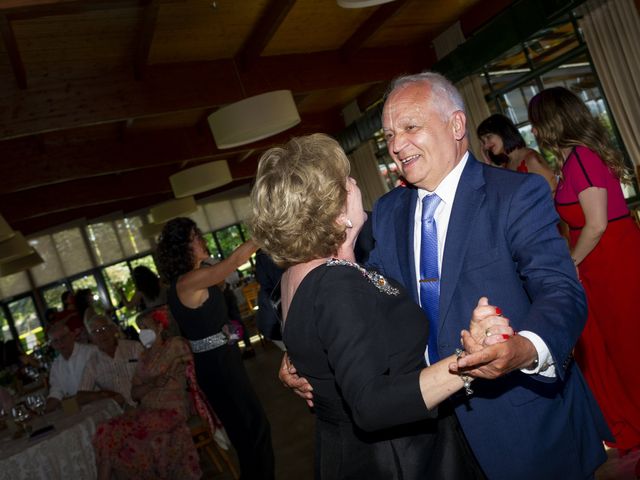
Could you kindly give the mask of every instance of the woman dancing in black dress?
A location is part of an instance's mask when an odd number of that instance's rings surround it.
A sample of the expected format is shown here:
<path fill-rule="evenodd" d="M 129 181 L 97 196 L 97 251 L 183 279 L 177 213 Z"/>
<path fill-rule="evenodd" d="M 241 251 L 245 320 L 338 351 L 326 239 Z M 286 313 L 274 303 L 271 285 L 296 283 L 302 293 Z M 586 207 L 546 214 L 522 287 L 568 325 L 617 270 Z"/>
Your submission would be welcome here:
<path fill-rule="evenodd" d="M 217 285 L 246 261 L 257 248 L 250 240 L 236 249 L 229 257 L 214 265 L 202 268 L 203 261 L 209 259 L 209 253 L 201 233 L 194 222 L 187 218 L 177 218 L 168 222 L 163 229 L 158 246 L 157 255 L 159 271 L 170 286 L 168 293 L 168 305 L 184 336 L 189 340 L 193 354 L 197 380 L 199 384 L 224 426 L 233 445 L 237 451 L 243 479 L 274 479 L 274 460 L 268 420 L 247 376 L 238 346 L 227 343 L 222 327 L 229 322 L 224 297 Z"/>

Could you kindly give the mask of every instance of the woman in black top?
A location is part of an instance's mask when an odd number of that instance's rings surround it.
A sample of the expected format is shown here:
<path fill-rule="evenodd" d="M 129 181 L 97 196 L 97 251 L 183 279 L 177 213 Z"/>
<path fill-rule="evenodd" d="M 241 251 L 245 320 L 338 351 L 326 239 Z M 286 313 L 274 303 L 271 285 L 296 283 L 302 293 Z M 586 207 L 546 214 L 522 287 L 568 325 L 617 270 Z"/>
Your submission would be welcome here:
<path fill-rule="evenodd" d="M 209 253 L 200 231 L 192 220 L 185 218 L 176 218 L 165 225 L 159 241 L 157 254 L 159 271 L 170 286 L 168 293 L 168 305 L 183 334 L 189 341 L 193 352 L 197 381 L 223 424 L 238 455 L 243 479 L 274 479 L 274 461 L 268 420 L 247 376 L 237 345 L 229 345 L 221 327 L 229 322 L 225 300 L 217 285 L 240 266 L 247 261 L 256 248 L 250 240 L 239 247 L 226 259 L 214 265 L 201 268 L 203 261 L 209 259 Z"/>

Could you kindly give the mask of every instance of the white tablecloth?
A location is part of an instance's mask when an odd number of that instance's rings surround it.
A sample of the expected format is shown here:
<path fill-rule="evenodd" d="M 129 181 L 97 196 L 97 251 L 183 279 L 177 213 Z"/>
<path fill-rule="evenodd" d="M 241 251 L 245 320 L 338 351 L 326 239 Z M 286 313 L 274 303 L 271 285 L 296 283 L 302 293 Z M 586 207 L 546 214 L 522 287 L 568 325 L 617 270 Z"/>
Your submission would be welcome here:
<path fill-rule="evenodd" d="M 11 438 L 9 430 L 0 431 L 0 480 L 39 479 L 53 480 L 60 479 L 94 480 L 97 476 L 92 439 L 98 423 L 122 413 L 121 407 L 114 401 L 109 399 L 83 406 L 81 411 L 71 415 L 66 415 L 60 410 L 32 420 L 34 428 L 49 424 L 55 425 L 55 430 L 38 438 L 30 439 L 26 436 L 16 439 Z"/>

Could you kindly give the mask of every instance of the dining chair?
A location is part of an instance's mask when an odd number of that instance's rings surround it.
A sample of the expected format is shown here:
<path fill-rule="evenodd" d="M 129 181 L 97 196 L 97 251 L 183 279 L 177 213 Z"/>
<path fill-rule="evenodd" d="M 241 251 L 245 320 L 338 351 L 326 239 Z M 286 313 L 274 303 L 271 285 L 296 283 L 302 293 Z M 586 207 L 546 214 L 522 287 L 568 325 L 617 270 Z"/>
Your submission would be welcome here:
<path fill-rule="evenodd" d="M 213 437 L 208 425 L 197 415 L 190 418 L 188 422 L 193 441 L 201 458 L 204 451 L 218 472 L 223 474 L 225 465 L 234 480 L 239 480 L 239 474 L 237 469 L 227 452 L 217 444 Z M 220 461 L 224 462 L 224 466 Z"/>

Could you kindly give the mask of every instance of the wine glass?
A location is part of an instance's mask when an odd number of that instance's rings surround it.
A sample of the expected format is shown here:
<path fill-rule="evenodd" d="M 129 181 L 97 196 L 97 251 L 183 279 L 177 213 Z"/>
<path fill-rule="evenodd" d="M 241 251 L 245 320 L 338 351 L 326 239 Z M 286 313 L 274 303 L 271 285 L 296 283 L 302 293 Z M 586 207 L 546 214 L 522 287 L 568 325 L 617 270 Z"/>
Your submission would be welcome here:
<path fill-rule="evenodd" d="M 31 417 L 27 408 L 22 402 L 13 407 L 11 412 L 14 422 L 20 425 L 22 429 L 25 434 L 27 431 L 27 423 Z"/>
<path fill-rule="evenodd" d="M 27 404 L 29 408 L 40 416 L 44 415 L 44 409 L 46 405 L 46 401 L 45 397 L 41 394 L 35 394 L 33 395 L 29 395 L 26 400 Z"/>

